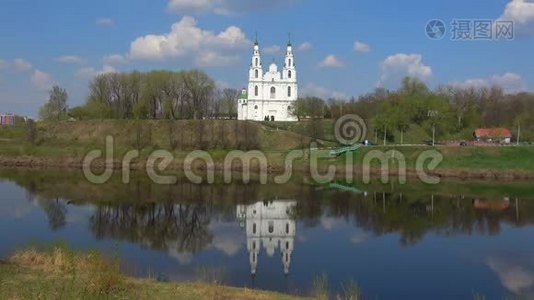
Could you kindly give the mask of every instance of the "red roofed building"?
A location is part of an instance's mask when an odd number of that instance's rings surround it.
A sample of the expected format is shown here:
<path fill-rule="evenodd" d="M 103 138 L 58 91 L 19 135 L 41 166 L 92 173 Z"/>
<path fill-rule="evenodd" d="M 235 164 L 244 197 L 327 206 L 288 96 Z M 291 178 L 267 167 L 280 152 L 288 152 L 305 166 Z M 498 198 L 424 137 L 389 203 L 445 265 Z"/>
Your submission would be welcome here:
<path fill-rule="evenodd" d="M 512 134 L 510 130 L 506 128 L 480 128 L 475 130 L 474 136 L 477 141 L 492 142 L 498 142 L 507 144 L 511 143 Z"/>

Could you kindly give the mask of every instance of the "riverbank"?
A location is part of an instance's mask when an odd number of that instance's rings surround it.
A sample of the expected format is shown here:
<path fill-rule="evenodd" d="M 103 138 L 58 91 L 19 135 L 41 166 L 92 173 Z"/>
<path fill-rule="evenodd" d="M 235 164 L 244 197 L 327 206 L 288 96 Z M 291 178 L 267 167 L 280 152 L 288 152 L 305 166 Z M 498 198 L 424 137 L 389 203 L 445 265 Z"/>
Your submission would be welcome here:
<path fill-rule="evenodd" d="M 0 128 L 0 168 L 61 169 L 81 170 L 84 158 L 89 151 L 100 150 L 105 153 L 106 137 L 113 137 L 114 168 L 122 169 L 122 158 L 130 151 L 135 150 L 139 151 L 139 157 L 131 161 L 130 169 L 145 171 L 148 157 L 157 150 L 167 150 L 174 158 L 166 170 L 171 171 L 183 171 L 185 158 L 192 150 L 202 150 L 209 153 L 214 163 L 212 168 L 221 173 L 229 168 L 233 171 L 240 171 L 243 165 L 234 162 L 231 167 L 225 166 L 224 162 L 227 155 L 232 149 L 249 150 L 259 150 L 266 156 L 268 174 L 275 175 L 283 174 L 286 169 L 286 158 L 293 149 L 310 149 L 311 139 L 302 128 L 283 127 L 282 124 L 274 123 L 267 126 L 261 123 L 226 120 L 192 121 L 146 121 L 124 120 L 103 120 L 99 121 L 57 122 L 39 122 L 33 133 L 27 127 Z M 374 176 L 381 175 L 384 170 L 391 175 L 399 175 L 399 158 L 403 158 L 406 163 L 406 175 L 417 177 L 417 162 L 421 155 L 430 150 L 443 156 L 443 161 L 434 169 L 426 170 L 427 174 L 440 177 L 473 180 L 477 179 L 505 181 L 534 179 L 534 147 L 527 146 L 465 147 L 393 146 L 382 147 L 365 147 L 352 154 L 352 172 L 356 177 L 368 172 Z M 317 168 L 320 173 L 324 173 L 332 166 L 337 168 L 337 177 L 344 177 L 347 171 L 345 155 L 335 158 L 323 158 L 318 161 Z M 304 175 L 310 175 L 309 150 L 304 158 L 294 160 L 291 171 Z M 376 150 L 384 154 L 385 162 L 376 159 L 367 164 L 365 159 L 370 152 Z M 105 160 L 97 159 L 90 166 L 96 170 L 105 168 Z M 196 160 L 191 168 L 200 172 L 208 167 Z M 319 148 L 337 147 L 333 142 L 321 141 Z M 250 164 L 251 171 L 257 173 L 260 169 L 258 164 L 254 162 Z M 398 151 L 395 155 L 390 154 L 392 149 Z M 334 126 L 330 124 L 324 128 Z"/>
<path fill-rule="evenodd" d="M 6 261 L 0 261 L 0 299 L 66 299 L 97 298 L 132 299 L 283 299 L 291 300 L 300 298 L 277 293 L 239 288 L 227 287 L 213 283 L 196 282 L 180 283 L 173 283 L 159 282 L 154 279 L 134 279 L 119 272 L 119 262 L 114 258 L 106 258 L 97 252 L 83 253 L 75 253 L 62 247 L 57 247 L 44 252 L 33 249 L 18 251 Z"/>
<path fill-rule="evenodd" d="M 365 157 L 372 151 L 378 150 L 383 153 L 394 150 L 402 154 L 406 163 L 406 174 L 410 177 L 418 177 L 418 172 L 416 167 L 418 158 L 424 152 L 430 150 L 436 151 L 443 156 L 443 161 L 433 170 L 425 170 L 426 174 L 442 178 L 480 180 L 497 180 L 501 181 L 526 180 L 534 179 L 534 147 L 504 147 L 482 148 L 471 147 L 467 148 L 445 147 L 439 147 L 435 148 L 422 146 L 402 147 L 372 147 L 359 150 L 353 154 L 352 171 L 347 171 L 344 155 L 338 158 L 324 158 L 319 160 L 317 166 L 318 171 L 322 174 L 326 173 L 330 166 L 335 167 L 337 178 L 345 177 L 350 172 L 357 178 L 367 173 L 373 176 L 378 176 L 385 172 L 393 176 L 400 174 L 398 158 L 388 160 L 389 165 L 381 165 L 378 159 L 373 160 L 370 164 L 365 164 Z M 84 148 L 55 148 L 51 150 L 37 149 L 30 150 L 24 146 L 18 146 L 18 152 L 8 151 L 1 151 L 5 146 L 0 146 L 0 167 L 7 168 L 46 169 L 67 169 L 73 171 L 81 171 L 84 165 L 84 154 L 91 150 Z M 267 171 L 272 176 L 283 174 L 286 169 L 285 159 L 290 151 L 263 151 L 267 161 Z M 239 172 L 243 169 L 241 163 L 234 163 L 229 167 L 223 163 L 229 151 L 217 150 L 208 152 L 212 156 L 214 163 L 210 168 L 221 174 L 229 168 L 233 171 Z M 174 172 L 184 172 L 184 161 L 189 152 L 174 151 L 170 152 L 174 158 L 163 171 Z M 151 152 L 143 150 L 139 158 L 133 159 L 129 166 L 131 170 L 146 172 L 147 158 Z M 293 162 L 292 171 L 305 176 L 310 175 L 310 161 L 308 157 L 304 159 L 298 159 Z M 91 164 L 91 169 L 96 171 L 105 168 L 106 161 L 102 158 L 94 160 Z M 206 171 L 207 165 L 197 160 L 190 166 L 194 170 L 201 173 Z M 254 160 L 250 165 L 251 173 L 258 173 L 261 167 Z M 116 158 L 113 163 L 114 169 L 118 170 L 122 169 L 122 160 Z M 120 153 L 115 157 L 120 157 L 124 155 Z"/>

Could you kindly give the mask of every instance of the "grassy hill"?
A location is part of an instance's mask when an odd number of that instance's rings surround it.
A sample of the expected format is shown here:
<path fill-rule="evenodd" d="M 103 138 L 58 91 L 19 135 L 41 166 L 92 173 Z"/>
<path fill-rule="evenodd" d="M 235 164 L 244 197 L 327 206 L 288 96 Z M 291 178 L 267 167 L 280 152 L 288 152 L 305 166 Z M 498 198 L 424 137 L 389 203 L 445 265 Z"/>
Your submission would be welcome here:
<path fill-rule="evenodd" d="M 29 130 L 26 126 L 6 127 L 0 127 L 0 143 L 6 148 L 16 148 L 26 143 L 44 148 L 49 147 L 88 147 L 96 145 L 104 145 L 107 136 L 113 136 L 117 148 L 137 149 L 202 150 L 229 149 L 258 149 L 268 151 L 281 151 L 301 148 L 310 143 L 310 138 L 294 132 L 265 126 L 259 123 L 230 120 L 180 121 L 157 120 L 153 121 L 121 120 L 92 120 L 88 121 L 38 122 L 33 139 L 29 137 Z"/>
<path fill-rule="evenodd" d="M 33 143 L 40 146 L 80 146 L 103 145 L 107 136 L 112 135 L 118 148 L 185 150 L 210 150 L 257 149 L 267 151 L 284 151 L 307 147 L 312 140 L 322 141 L 324 145 L 333 146 L 337 144 L 335 136 L 335 121 L 328 119 L 315 121 L 305 120 L 298 122 L 254 122 L 230 120 L 204 120 L 200 121 L 188 120 L 171 121 L 167 120 L 101 120 L 50 122 L 39 122 Z M 0 143 L 23 143 L 28 141 L 28 128 L 24 125 L 12 127 L 0 127 Z M 418 125 L 411 125 L 403 136 L 403 144 L 421 144 L 432 139 L 430 131 Z M 382 146 L 384 138 L 381 130 L 376 130 L 372 120 L 367 122 L 367 140 Z M 437 140 L 470 140 L 472 136 L 472 130 L 466 130 L 452 136 L 437 136 Z M 387 144 L 401 144 L 401 133 L 395 130 L 388 131 Z"/>
<path fill-rule="evenodd" d="M 171 151 L 175 158 L 172 166 L 176 169 L 181 167 L 186 156 L 192 150 L 208 150 L 220 169 L 228 151 L 235 150 L 262 150 L 268 159 L 270 171 L 281 172 L 285 167 L 285 154 L 290 150 L 308 148 L 312 140 L 321 139 L 320 147 L 338 146 L 334 141 L 334 121 L 325 119 L 320 122 L 304 121 L 296 123 L 264 123 L 229 120 L 179 121 L 94 120 L 90 121 L 39 122 L 33 132 L 26 126 L 0 127 L 0 165 L 11 167 L 27 166 L 52 168 L 68 166 L 74 168 L 80 168 L 83 157 L 91 150 L 104 149 L 106 137 L 112 135 L 115 139 L 114 156 L 116 160 L 131 150 L 140 150 L 140 157 L 135 168 L 142 168 L 146 160 L 153 150 L 165 149 Z M 532 178 L 534 171 L 534 147 L 435 147 L 445 158 L 436 171 L 441 176 L 449 177 L 496 178 Z M 372 150 L 399 150 L 406 157 L 408 169 L 414 170 L 417 157 L 424 151 L 433 147 L 419 145 L 403 146 L 394 145 L 391 140 L 398 141 L 400 135 L 396 132 L 389 142 L 387 147 L 373 147 L 361 149 L 354 154 L 354 166 L 361 169 L 365 155 Z M 413 125 L 404 137 L 404 144 L 419 144 L 430 139 L 426 130 Z M 307 172 L 310 162 L 306 159 L 298 159 L 294 166 L 298 172 Z M 336 159 L 325 159 L 320 161 L 320 166 L 325 167 L 333 163 L 343 168 L 344 157 Z M 368 133 L 368 139 L 375 142 L 374 131 L 371 123 Z M 382 145 L 382 137 L 376 138 L 376 144 Z M 380 167 L 374 162 L 371 167 Z"/>

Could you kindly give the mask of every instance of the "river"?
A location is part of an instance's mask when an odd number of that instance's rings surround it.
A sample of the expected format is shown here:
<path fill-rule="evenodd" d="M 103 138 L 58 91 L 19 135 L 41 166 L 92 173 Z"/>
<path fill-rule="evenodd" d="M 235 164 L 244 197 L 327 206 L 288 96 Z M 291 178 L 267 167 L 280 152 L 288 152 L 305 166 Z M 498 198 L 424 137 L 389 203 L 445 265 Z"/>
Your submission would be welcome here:
<path fill-rule="evenodd" d="M 406 185 L 392 183 L 312 185 L 305 179 L 283 185 L 236 184 L 195 185 L 183 180 L 172 186 L 155 185 L 143 176 L 135 176 L 129 185 L 122 184 L 119 178 L 102 185 L 89 184 L 79 173 L 44 171 L 0 170 L 0 257 L 6 258 L 17 249 L 34 244 L 64 243 L 77 250 L 97 249 L 108 254 L 120 255 L 124 272 L 134 276 L 155 278 L 166 281 L 210 280 L 233 286 L 279 291 L 297 295 L 311 295 L 316 277 L 326 275 L 331 295 L 341 294 L 349 282 L 356 282 L 366 298 L 395 299 L 472 299 L 475 294 L 498 298 L 528 295 L 534 292 L 534 187 L 527 183 L 448 182 L 431 186 L 409 181 Z"/>

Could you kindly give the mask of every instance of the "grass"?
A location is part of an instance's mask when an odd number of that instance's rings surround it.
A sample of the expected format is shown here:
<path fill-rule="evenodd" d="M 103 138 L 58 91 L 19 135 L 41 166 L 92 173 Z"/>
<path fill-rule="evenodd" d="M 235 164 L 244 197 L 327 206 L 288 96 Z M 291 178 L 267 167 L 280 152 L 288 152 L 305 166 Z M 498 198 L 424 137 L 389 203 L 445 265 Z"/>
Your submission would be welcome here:
<path fill-rule="evenodd" d="M 32 248 L 16 252 L 7 262 L 0 261 L 0 299 L 239 299 L 298 299 L 291 296 L 276 293 L 227 287 L 199 282 L 181 283 L 165 283 L 147 279 L 138 279 L 130 278 L 120 273 L 119 266 L 120 262 L 115 258 L 107 258 L 95 252 L 75 253 L 59 245 L 45 251 Z"/>
<path fill-rule="evenodd" d="M 479 170 L 517 170 L 534 171 L 534 147 L 517 147 L 513 146 L 505 147 L 438 147 L 434 148 L 429 146 L 408 146 L 404 147 L 396 146 L 390 146 L 386 147 L 377 147 L 363 148 L 354 154 L 354 160 L 356 165 L 361 164 L 364 158 L 370 151 L 377 150 L 385 152 L 392 150 L 397 150 L 403 154 L 406 159 L 407 168 L 415 168 L 417 159 L 422 152 L 429 150 L 436 150 L 443 155 L 443 159 L 438 168 L 444 170 L 448 169 L 459 170 L 463 169 L 468 170 L 478 169 Z M 377 160 L 372 162 L 372 166 L 378 166 L 379 162 Z M 343 161 L 339 158 L 338 163 Z"/>
<path fill-rule="evenodd" d="M 327 274 L 324 273 L 315 277 L 313 280 L 313 294 L 316 299 L 321 300 L 325 300 L 329 299 L 329 295 L 328 278 Z"/>
<path fill-rule="evenodd" d="M 337 297 L 340 299 L 349 300 L 361 300 L 362 298 L 361 290 L 358 284 L 353 280 L 350 280 L 343 284 L 342 285 L 342 289 L 343 295 Z"/>

